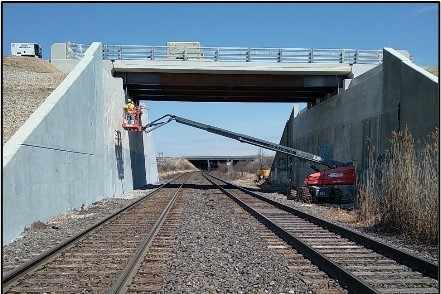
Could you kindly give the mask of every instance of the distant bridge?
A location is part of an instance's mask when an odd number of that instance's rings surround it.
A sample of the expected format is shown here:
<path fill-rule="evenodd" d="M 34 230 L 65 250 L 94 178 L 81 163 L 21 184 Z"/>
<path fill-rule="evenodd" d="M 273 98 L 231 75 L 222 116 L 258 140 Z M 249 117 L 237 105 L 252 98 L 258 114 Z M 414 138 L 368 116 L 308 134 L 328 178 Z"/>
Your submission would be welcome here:
<path fill-rule="evenodd" d="M 252 161 L 259 158 L 258 154 L 253 156 L 191 156 L 183 157 L 192 163 L 193 165 L 202 170 L 209 170 L 218 168 L 219 164 L 234 165 L 242 161 Z M 159 160 L 162 158 L 160 157 L 157 159 Z"/>

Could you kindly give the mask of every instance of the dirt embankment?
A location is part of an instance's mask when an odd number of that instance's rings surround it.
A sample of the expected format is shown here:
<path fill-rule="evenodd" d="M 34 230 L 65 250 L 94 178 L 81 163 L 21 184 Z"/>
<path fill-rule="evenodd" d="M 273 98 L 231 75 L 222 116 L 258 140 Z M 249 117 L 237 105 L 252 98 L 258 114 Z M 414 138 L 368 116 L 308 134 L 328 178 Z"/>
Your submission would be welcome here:
<path fill-rule="evenodd" d="M 439 76 L 439 68 L 435 67 L 424 67 L 424 71 L 425 70 L 432 74 L 436 76 Z"/>
<path fill-rule="evenodd" d="M 57 69 L 50 63 L 41 59 L 32 57 L 10 56 L 4 56 L 2 59 L 2 76 L 3 80 L 2 87 L 2 106 L 3 116 L 2 125 L 3 139 L 2 144 L 3 146 L 19 128 L 64 79 L 67 75 Z"/>

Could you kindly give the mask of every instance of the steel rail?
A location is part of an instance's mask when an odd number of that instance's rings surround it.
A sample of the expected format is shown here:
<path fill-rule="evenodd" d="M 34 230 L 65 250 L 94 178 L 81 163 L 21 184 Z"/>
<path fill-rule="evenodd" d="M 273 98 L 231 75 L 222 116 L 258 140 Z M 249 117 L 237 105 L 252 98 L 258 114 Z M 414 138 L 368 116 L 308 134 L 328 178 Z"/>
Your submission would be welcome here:
<path fill-rule="evenodd" d="M 164 222 L 176 201 L 177 197 L 185 183 L 186 179 L 180 186 L 152 228 L 140 245 L 129 262 L 113 285 L 111 289 L 108 293 L 126 293 L 126 289 L 128 281 L 130 277 L 133 273 L 137 264 L 141 261 L 141 257 L 145 256 L 146 252 L 149 249 L 152 242 L 160 230 Z"/>
<path fill-rule="evenodd" d="M 123 212 L 136 205 L 140 202 L 150 197 L 161 189 L 170 184 L 176 180 L 183 175 L 179 175 L 168 182 L 156 188 L 143 197 L 129 205 L 119 210 L 113 214 L 107 217 L 93 225 L 90 226 L 81 232 L 66 240 L 54 246 L 48 250 L 10 271 L 3 275 L 2 280 L 2 287 L 4 292 L 10 285 L 24 274 L 31 271 L 35 269 L 39 266 L 49 261 L 55 257 L 59 252 L 75 242 L 81 238 L 91 233 L 91 232 L 122 213 Z"/>
<path fill-rule="evenodd" d="M 417 256 L 413 254 L 393 247 L 382 242 L 361 234 L 353 230 L 343 227 L 320 218 L 306 213 L 299 210 L 263 196 L 239 186 L 225 181 L 216 177 L 212 176 L 218 180 L 230 185 L 242 191 L 277 207 L 278 208 L 286 211 L 331 231 L 361 245 L 396 261 L 401 264 L 405 265 L 425 275 L 438 280 L 438 272 L 439 266 L 436 264 L 426 259 Z"/>
<path fill-rule="evenodd" d="M 309 259 L 321 269 L 335 279 L 350 291 L 354 293 L 364 294 L 381 293 L 369 285 L 365 283 L 343 268 L 321 254 L 310 246 L 305 243 L 277 225 L 265 216 L 241 200 L 236 197 L 225 189 L 211 180 L 209 177 L 204 174 L 207 180 L 211 182 L 221 190 L 244 209 L 251 214 L 271 230 L 282 238 L 286 242 Z M 220 180 L 228 185 L 226 181 Z M 219 179 L 210 175 L 212 178 Z"/>

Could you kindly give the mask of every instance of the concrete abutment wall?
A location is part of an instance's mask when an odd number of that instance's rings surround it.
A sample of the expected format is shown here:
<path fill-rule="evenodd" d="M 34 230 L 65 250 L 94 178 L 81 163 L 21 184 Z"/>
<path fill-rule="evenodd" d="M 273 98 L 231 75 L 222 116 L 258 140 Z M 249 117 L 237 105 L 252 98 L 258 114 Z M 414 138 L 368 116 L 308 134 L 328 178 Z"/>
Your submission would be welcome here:
<path fill-rule="evenodd" d="M 124 93 L 121 79 L 113 78 L 108 70 L 109 66 L 102 58 L 102 50 L 101 43 L 93 43 L 81 60 L 62 82 L 3 147 L 2 226 L 3 224 L 2 241 L 5 244 L 20 236 L 24 229 L 36 221 L 46 221 L 50 218 L 76 208 L 156 182 L 158 178 L 155 154 L 151 134 L 138 133 L 130 134 L 121 128 L 122 109 L 124 102 Z M 144 120 L 148 116 L 145 109 Z"/>
<path fill-rule="evenodd" d="M 296 116 L 292 115 L 286 124 L 280 143 L 298 149 L 342 162 L 354 162 L 358 173 L 365 168 L 368 157 L 368 147 L 366 143 L 367 137 L 371 140 L 378 155 L 385 153 L 390 146 L 390 138 L 392 131 L 404 130 L 407 125 L 413 137 L 421 142 L 425 141 L 429 133 L 439 126 L 439 89 L 438 78 L 413 64 L 405 56 L 390 48 L 385 48 L 383 53 L 384 59 L 382 64 L 359 76 L 352 81 L 348 89 L 333 97 L 303 112 Z M 293 165 L 289 166 L 287 155 L 277 154 L 272 168 L 271 179 L 274 184 L 301 186 L 306 176 L 314 171 L 309 166 L 297 159 L 293 159 Z"/>

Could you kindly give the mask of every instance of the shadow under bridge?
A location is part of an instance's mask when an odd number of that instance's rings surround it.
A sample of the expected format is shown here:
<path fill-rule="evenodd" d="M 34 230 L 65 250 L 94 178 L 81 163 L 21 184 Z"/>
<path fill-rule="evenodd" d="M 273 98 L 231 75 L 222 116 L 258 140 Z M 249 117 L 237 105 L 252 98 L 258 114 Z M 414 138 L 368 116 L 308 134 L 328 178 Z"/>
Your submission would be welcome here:
<path fill-rule="evenodd" d="M 318 99 L 325 99 L 338 93 L 343 86 L 343 81 L 351 75 L 351 65 L 342 63 L 336 64 L 327 64 L 313 63 L 309 64 L 267 63 L 222 62 L 168 61 L 114 60 L 113 76 L 122 78 L 124 86 L 129 96 L 136 100 L 165 101 L 221 102 L 305 102 L 315 104 Z"/>

